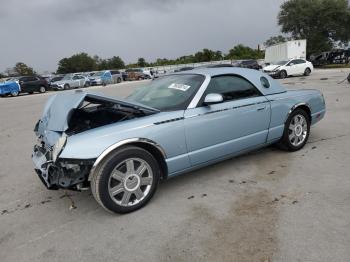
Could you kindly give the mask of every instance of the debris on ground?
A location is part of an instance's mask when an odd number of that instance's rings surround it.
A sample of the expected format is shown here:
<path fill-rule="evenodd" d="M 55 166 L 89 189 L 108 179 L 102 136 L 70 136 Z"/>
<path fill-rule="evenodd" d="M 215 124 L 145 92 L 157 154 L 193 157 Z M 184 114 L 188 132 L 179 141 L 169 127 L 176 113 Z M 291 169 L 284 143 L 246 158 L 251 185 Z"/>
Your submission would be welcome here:
<path fill-rule="evenodd" d="M 328 78 L 320 78 L 320 80 L 328 80 Z"/>
<path fill-rule="evenodd" d="M 312 149 L 316 149 L 318 147 L 314 146 L 313 145 Z"/>
<path fill-rule="evenodd" d="M 72 196 L 68 194 L 66 190 L 65 193 L 65 195 L 64 196 L 68 198 L 71 202 L 71 204 L 69 208 L 69 210 L 72 210 L 77 208 L 74 201 L 71 197 Z"/>
<path fill-rule="evenodd" d="M 26 208 L 32 207 L 31 206 L 31 204 L 27 204 L 23 207 Z"/>
<path fill-rule="evenodd" d="M 187 198 L 188 199 L 193 199 L 195 197 L 193 195 Z"/>
<path fill-rule="evenodd" d="M 6 210 L 2 210 L 1 215 L 3 215 L 9 212 L 7 211 L 9 210 L 4 209 Z"/>
<path fill-rule="evenodd" d="M 298 202 L 298 200 L 295 200 L 291 203 L 293 204 L 297 204 Z"/>
<path fill-rule="evenodd" d="M 273 170 L 268 173 L 269 174 L 275 174 L 277 172 Z"/>
<path fill-rule="evenodd" d="M 235 182 L 232 178 L 231 180 L 230 178 L 229 183 L 234 183 Z"/>
<path fill-rule="evenodd" d="M 208 195 L 204 193 L 204 195 L 203 193 L 201 197 L 206 197 Z"/>

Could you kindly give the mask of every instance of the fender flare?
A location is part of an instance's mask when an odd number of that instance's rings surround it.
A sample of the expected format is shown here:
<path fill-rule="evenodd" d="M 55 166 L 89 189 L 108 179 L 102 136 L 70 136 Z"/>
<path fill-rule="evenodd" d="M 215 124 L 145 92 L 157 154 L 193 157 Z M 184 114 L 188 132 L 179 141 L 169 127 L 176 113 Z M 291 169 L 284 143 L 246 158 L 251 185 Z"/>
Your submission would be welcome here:
<path fill-rule="evenodd" d="M 157 148 L 162 155 L 164 159 L 165 160 L 167 156 L 166 155 L 165 150 L 157 143 L 149 139 L 145 138 L 129 138 L 131 139 L 126 139 L 118 142 L 110 146 L 101 153 L 95 161 L 91 169 L 88 177 L 88 181 L 91 181 L 91 178 L 98 168 L 98 167 L 105 157 L 107 157 L 110 153 L 119 148 L 122 146 L 134 143 L 142 143 L 154 146 L 156 148 Z"/>

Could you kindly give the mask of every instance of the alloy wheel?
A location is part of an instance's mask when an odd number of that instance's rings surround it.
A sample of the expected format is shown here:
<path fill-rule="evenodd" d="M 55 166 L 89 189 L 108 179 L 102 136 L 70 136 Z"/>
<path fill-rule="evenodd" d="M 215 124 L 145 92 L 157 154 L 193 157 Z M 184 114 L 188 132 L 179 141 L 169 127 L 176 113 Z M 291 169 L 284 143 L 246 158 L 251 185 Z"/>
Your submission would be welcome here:
<path fill-rule="evenodd" d="M 150 192 L 153 180 L 153 175 L 152 170 L 150 166 L 145 160 L 138 158 L 128 158 L 117 165 L 113 170 L 110 176 L 108 184 L 108 191 L 111 198 L 114 202 L 121 206 L 133 206 L 137 204 L 145 198 Z"/>
<path fill-rule="evenodd" d="M 308 127 L 307 122 L 304 116 L 300 114 L 296 114 L 293 118 L 290 123 L 288 130 L 288 134 L 289 140 L 292 145 L 297 147 L 298 146 L 302 144 L 305 140 L 307 136 L 308 131 Z"/>

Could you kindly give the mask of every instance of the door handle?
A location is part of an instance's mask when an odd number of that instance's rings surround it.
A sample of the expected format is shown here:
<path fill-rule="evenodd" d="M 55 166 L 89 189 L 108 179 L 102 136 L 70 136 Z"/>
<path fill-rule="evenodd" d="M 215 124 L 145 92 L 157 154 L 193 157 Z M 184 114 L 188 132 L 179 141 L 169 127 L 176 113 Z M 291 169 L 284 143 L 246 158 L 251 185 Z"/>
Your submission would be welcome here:
<path fill-rule="evenodd" d="M 265 109 L 267 107 L 265 106 L 261 106 L 263 107 L 259 107 L 258 106 L 257 111 L 261 111 Z"/>

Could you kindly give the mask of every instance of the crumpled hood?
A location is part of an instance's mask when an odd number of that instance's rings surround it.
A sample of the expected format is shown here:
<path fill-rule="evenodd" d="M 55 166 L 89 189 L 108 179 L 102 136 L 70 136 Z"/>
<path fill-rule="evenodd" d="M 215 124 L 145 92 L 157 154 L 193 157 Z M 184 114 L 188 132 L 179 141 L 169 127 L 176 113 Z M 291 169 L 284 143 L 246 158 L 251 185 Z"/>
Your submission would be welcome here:
<path fill-rule="evenodd" d="M 50 97 L 45 106 L 43 114 L 41 118 L 36 127 L 36 132 L 41 135 L 47 134 L 47 131 L 63 132 L 68 129 L 68 122 L 73 111 L 73 109 L 77 108 L 85 102 L 97 103 L 102 101 L 127 107 L 142 111 L 146 113 L 155 113 L 160 112 L 159 110 L 140 104 L 120 99 L 116 99 L 91 93 L 85 92 L 79 90 L 74 92 L 67 92 L 60 94 L 54 95 Z"/>
<path fill-rule="evenodd" d="M 273 71 L 279 68 L 281 66 L 279 65 L 272 65 L 274 64 L 267 66 L 262 69 L 268 71 Z"/>

